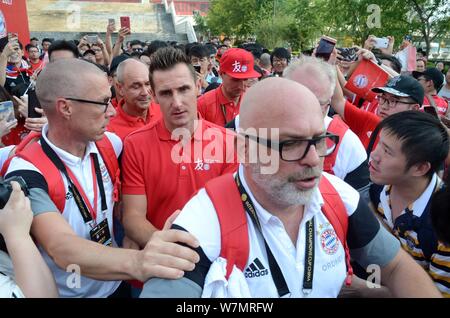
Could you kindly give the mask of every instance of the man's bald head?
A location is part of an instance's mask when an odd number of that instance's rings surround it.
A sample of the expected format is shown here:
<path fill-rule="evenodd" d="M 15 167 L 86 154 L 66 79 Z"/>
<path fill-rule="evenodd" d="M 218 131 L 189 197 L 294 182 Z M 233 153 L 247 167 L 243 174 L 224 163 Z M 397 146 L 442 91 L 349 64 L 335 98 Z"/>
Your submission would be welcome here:
<path fill-rule="evenodd" d="M 127 72 L 134 73 L 137 71 L 149 73 L 149 69 L 147 65 L 144 63 L 142 61 L 130 58 L 120 63 L 117 69 L 117 79 L 119 83 L 124 83 L 124 82 Z"/>
<path fill-rule="evenodd" d="M 297 126 L 296 120 L 301 116 L 312 116 L 317 113 L 321 117 L 321 112 L 319 103 L 317 99 L 309 89 L 302 85 L 293 81 L 282 78 L 267 78 L 251 87 L 244 96 L 241 104 L 240 113 L 240 126 L 243 130 L 250 128 L 280 128 L 288 126 L 292 123 L 293 127 Z"/>
<path fill-rule="evenodd" d="M 65 59 L 55 61 L 47 65 L 38 77 L 36 85 L 36 92 L 39 100 L 43 108 L 47 114 L 54 109 L 57 98 L 64 97 L 82 98 L 86 96 L 86 92 L 94 87 L 93 82 L 97 82 L 103 78 L 107 81 L 106 74 L 93 64 L 80 59 Z"/>

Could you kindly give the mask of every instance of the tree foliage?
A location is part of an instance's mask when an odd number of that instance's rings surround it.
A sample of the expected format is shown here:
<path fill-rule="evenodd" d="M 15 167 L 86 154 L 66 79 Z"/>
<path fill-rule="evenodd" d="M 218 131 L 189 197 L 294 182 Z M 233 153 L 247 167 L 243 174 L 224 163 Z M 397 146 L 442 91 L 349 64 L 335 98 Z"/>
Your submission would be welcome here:
<path fill-rule="evenodd" d="M 212 33 L 231 35 L 241 39 L 255 34 L 259 41 L 268 47 L 290 44 L 293 48 L 300 49 L 311 47 L 321 34 L 326 34 L 337 38 L 341 41 L 362 45 L 369 34 L 381 37 L 391 35 L 397 39 L 397 44 L 401 43 L 402 37 L 410 33 L 420 42 L 425 42 L 428 50 L 431 42 L 449 34 L 450 30 L 450 1 L 446 0 L 212 0 L 206 22 Z"/>

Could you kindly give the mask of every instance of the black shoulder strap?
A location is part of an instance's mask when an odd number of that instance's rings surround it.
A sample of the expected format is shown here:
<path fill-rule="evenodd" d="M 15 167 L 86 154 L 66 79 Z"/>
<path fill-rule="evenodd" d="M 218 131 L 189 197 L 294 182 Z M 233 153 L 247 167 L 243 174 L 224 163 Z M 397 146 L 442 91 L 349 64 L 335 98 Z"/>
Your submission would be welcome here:
<path fill-rule="evenodd" d="M 381 123 L 377 125 L 377 126 L 373 131 L 370 137 L 369 145 L 368 146 L 366 152 L 367 150 L 367 155 L 369 158 L 372 151 L 376 140 L 381 129 Z"/>

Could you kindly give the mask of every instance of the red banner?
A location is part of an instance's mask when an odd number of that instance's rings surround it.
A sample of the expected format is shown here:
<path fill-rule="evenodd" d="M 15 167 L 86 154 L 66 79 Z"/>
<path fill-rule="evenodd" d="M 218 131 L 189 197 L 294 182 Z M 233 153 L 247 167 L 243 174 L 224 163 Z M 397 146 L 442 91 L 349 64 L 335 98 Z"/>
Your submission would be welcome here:
<path fill-rule="evenodd" d="M 28 20 L 26 4 L 26 0 L 0 0 L 0 38 L 7 36 L 8 32 L 18 33 L 20 41 L 24 46 L 29 43 L 30 38 Z"/>

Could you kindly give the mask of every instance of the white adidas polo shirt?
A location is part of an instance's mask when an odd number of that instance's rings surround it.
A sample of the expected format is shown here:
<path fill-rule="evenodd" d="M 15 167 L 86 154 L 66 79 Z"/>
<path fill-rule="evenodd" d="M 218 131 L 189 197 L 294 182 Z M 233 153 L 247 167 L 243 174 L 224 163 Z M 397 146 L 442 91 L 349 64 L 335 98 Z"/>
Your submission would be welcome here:
<path fill-rule="evenodd" d="M 280 219 L 265 210 L 256 200 L 251 193 L 244 176 L 242 165 L 239 170 L 242 183 L 253 202 L 260 221 L 264 236 L 282 272 L 291 293 L 288 297 L 306 297 L 302 290 L 304 272 L 306 239 L 305 234 L 307 221 L 315 216 L 315 248 L 313 290 L 307 297 L 337 297 L 340 291 L 346 276 L 346 266 L 344 249 L 331 225 L 321 211 L 323 199 L 318 188 L 313 194 L 311 202 L 305 206 L 304 216 L 299 229 L 297 243 L 293 243 L 287 233 Z M 212 262 L 219 257 L 221 247 L 220 226 L 214 207 L 206 192 L 203 188 L 196 196 L 189 201 L 175 222 L 176 225 L 180 226 L 197 237 L 204 252 L 208 258 Z M 264 241 L 248 215 L 247 216 L 250 243 L 249 256 L 244 273 L 252 297 L 279 297 L 270 272 Z M 359 193 L 337 177 L 323 173 L 339 193 L 350 216 L 357 208 L 359 200 Z"/>

